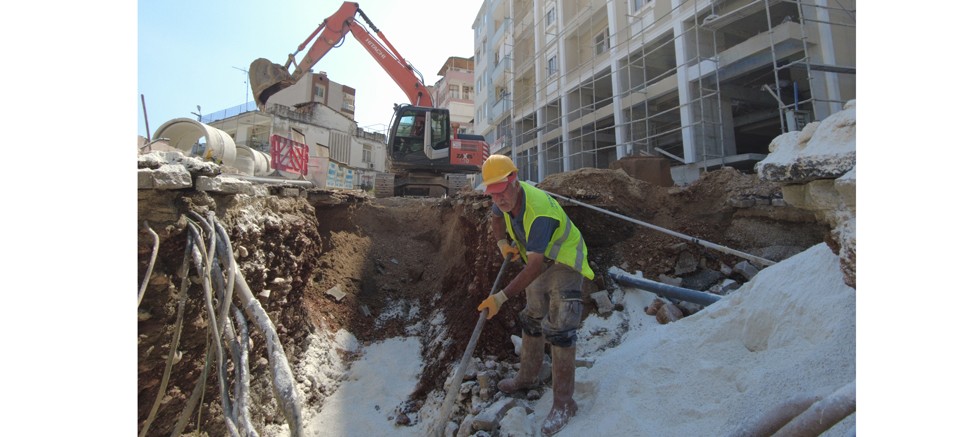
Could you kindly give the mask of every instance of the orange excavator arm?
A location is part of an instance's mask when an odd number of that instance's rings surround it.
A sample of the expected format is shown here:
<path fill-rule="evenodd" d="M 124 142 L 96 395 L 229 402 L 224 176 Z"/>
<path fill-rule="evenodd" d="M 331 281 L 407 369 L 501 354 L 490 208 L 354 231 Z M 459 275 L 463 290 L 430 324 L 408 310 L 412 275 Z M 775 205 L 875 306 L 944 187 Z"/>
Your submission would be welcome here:
<path fill-rule="evenodd" d="M 249 72 L 255 102 L 263 107 L 271 95 L 295 83 L 305 74 L 349 33 L 358 41 L 398 85 L 413 105 L 428 107 L 433 106 L 433 99 L 421 78 L 421 74 L 407 61 L 403 58 L 382 33 L 367 17 L 356 2 L 344 2 L 338 11 L 323 21 L 311 35 L 289 56 L 285 66 L 276 65 L 263 58 L 255 60 L 250 67 Z M 377 39 L 359 22 L 354 18 L 358 13 L 377 35 Z M 312 46 L 300 62 L 296 63 L 295 56 L 304 49 L 312 41 Z M 288 69 L 291 65 L 296 67 L 290 74 Z"/>

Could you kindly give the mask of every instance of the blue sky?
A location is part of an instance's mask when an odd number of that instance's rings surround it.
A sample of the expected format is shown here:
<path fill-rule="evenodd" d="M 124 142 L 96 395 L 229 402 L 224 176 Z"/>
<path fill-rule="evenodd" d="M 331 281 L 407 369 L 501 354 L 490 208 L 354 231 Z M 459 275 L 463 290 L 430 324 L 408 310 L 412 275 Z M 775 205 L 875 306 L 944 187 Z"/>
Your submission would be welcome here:
<path fill-rule="evenodd" d="M 342 1 L 304 0 L 275 2 L 255 0 L 233 1 L 143 1 L 138 2 L 138 46 L 137 91 L 134 97 L 137 133 L 147 136 L 141 94 L 145 100 L 150 135 L 164 122 L 181 117 L 193 118 L 199 104 L 204 115 L 252 101 L 245 71 L 254 59 L 263 57 L 281 65 L 325 18 L 333 14 L 342 5 Z M 367 0 L 359 2 L 361 8 L 401 54 L 421 72 L 427 85 L 435 84 L 439 69 L 449 56 L 473 57 L 473 23 L 482 0 L 426 0 L 422 2 L 405 2 L 390 0 Z M 342 45 L 333 49 L 312 69 L 326 72 L 331 80 L 356 88 L 356 120 L 362 128 L 383 131 L 390 119 L 393 103 L 406 103 L 408 99 L 352 35 Z M 296 56 L 300 60 L 305 50 Z"/>

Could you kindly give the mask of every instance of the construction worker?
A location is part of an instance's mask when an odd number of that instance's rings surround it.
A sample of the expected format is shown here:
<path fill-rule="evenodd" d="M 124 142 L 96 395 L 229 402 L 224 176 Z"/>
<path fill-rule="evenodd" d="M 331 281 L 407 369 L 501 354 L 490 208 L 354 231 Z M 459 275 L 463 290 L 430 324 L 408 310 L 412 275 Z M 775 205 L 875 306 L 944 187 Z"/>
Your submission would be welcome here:
<path fill-rule="evenodd" d="M 553 396 L 552 408 L 542 425 L 542 434 L 549 436 L 560 431 L 577 411 L 577 405 L 573 398 L 575 378 L 575 346 L 583 309 L 582 292 L 584 278 L 593 279 L 594 275 L 587 261 L 587 248 L 580 232 L 553 197 L 526 182 L 518 180 L 517 169 L 511 159 L 504 155 L 490 155 L 483 165 L 482 175 L 486 193 L 492 195 L 491 230 L 503 257 L 513 260 L 522 259 L 525 265 L 519 274 L 500 291 L 487 298 L 478 306 L 477 311 L 488 310 L 487 319 L 492 318 L 506 301 L 524 291 L 528 305 L 519 313 L 522 336 L 519 371 L 516 377 L 500 380 L 497 388 L 507 394 L 539 385 L 538 375 L 543 361 L 545 340 L 551 344 Z"/>

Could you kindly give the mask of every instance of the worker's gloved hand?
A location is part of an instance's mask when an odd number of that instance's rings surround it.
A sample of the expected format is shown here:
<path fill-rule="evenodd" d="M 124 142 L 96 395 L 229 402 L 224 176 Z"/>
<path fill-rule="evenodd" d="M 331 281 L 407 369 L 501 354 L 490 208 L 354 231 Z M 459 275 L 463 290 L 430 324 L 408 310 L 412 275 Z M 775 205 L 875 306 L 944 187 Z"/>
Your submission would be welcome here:
<path fill-rule="evenodd" d="M 477 310 L 481 312 L 484 308 L 488 310 L 487 319 L 489 320 L 499 312 L 499 310 L 508 297 L 501 291 L 490 296 L 486 299 L 478 306 Z"/>
<path fill-rule="evenodd" d="M 520 255 L 518 248 L 512 245 L 505 239 L 501 239 L 497 241 L 498 248 L 499 248 L 504 259 L 508 259 L 508 254 L 512 254 L 511 255 L 510 261 L 516 261 L 519 259 Z"/>

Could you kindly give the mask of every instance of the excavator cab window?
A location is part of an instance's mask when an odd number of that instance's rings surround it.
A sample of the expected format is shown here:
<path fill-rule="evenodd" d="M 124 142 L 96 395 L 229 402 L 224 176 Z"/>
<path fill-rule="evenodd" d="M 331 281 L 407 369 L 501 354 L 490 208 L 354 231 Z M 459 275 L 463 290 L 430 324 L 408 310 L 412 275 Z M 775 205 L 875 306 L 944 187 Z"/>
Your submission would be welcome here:
<path fill-rule="evenodd" d="M 395 126 L 395 131 L 394 135 L 396 152 L 405 154 L 422 151 L 424 148 L 424 132 L 425 119 L 424 112 L 420 111 L 413 111 L 409 110 L 402 113 L 399 117 Z"/>
<path fill-rule="evenodd" d="M 427 145 L 435 150 L 447 149 L 451 143 L 448 110 L 441 109 L 414 107 L 404 107 L 398 109 L 392 135 L 394 153 L 399 154 L 408 154 L 425 151 Z"/>
<path fill-rule="evenodd" d="M 431 142 L 432 148 L 438 150 L 443 149 L 449 146 L 449 126 L 448 113 L 445 111 L 433 110 L 428 114 L 431 114 Z"/>

